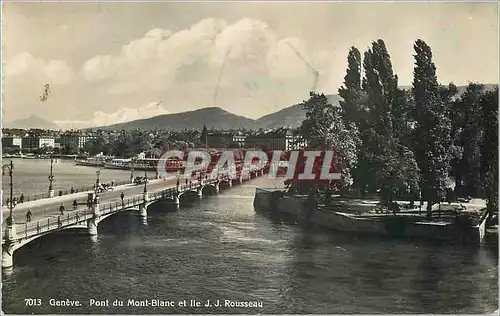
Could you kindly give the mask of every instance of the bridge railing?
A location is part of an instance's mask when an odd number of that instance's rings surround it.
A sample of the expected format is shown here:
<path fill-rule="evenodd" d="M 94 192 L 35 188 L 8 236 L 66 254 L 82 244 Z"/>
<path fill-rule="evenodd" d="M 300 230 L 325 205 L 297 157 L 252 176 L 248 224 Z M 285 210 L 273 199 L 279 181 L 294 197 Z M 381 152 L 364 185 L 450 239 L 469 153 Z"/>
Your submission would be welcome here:
<path fill-rule="evenodd" d="M 94 216 L 92 208 L 86 208 L 68 211 L 64 215 L 50 217 L 33 222 L 26 223 L 23 225 L 16 225 L 17 232 L 17 236 L 23 238 L 27 238 L 38 235 L 42 233 L 51 231 L 82 223 L 86 224 L 86 220 Z M 219 181 L 227 180 L 230 176 L 226 175 L 221 177 L 212 177 L 205 179 L 192 181 L 191 183 L 181 185 L 149 193 L 150 199 L 156 199 L 160 198 L 171 197 L 176 194 L 195 189 L 198 189 L 201 185 L 213 184 Z M 122 210 L 129 207 L 136 206 L 144 202 L 143 194 L 137 194 L 122 201 L 118 200 L 107 203 L 100 204 L 99 212 L 101 216 Z"/>
<path fill-rule="evenodd" d="M 95 184 L 91 186 L 84 186 L 75 188 L 72 193 L 71 189 L 59 190 L 55 190 L 54 196 L 62 196 L 89 191 L 95 190 Z M 36 194 L 28 196 L 24 196 L 23 202 L 27 202 L 50 198 L 49 193 L 39 193 L 41 194 Z M 114 182 L 114 187 L 131 183 L 131 180 L 126 180 L 122 181 L 118 181 Z M 7 205 L 7 198 L 2 200 L 2 205 Z M 18 204 L 22 204 L 20 200 L 20 196 L 16 198 Z M 157 177 L 148 177 L 148 180 L 152 180 Z"/>

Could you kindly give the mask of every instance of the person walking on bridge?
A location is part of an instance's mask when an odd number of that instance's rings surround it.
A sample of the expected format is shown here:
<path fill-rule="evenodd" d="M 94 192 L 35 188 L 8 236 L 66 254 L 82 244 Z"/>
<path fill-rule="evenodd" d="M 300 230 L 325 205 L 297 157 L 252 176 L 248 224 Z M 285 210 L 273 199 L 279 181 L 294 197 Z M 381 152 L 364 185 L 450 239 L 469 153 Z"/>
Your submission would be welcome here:
<path fill-rule="evenodd" d="M 120 196 L 122 204 L 123 206 L 124 204 L 124 194 L 125 193 L 121 192 Z"/>
<path fill-rule="evenodd" d="M 63 216 L 64 214 L 65 209 L 63 204 L 61 202 L 61 205 L 59 209 L 60 211 L 60 215 Z"/>
<path fill-rule="evenodd" d="M 74 199 L 73 204 L 73 209 L 76 210 L 78 204 L 76 199 Z"/>
<path fill-rule="evenodd" d="M 22 193 L 21 192 L 20 201 L 21 204 L 24 203 L 24 194 Z"/>
<path fill-rule="evenodd" d="M 32 209 L 28 209 L 28 211 L 26 215 L 26 219 L 28 223 L 31 222 L 32 215 L 31 210 Z"/>

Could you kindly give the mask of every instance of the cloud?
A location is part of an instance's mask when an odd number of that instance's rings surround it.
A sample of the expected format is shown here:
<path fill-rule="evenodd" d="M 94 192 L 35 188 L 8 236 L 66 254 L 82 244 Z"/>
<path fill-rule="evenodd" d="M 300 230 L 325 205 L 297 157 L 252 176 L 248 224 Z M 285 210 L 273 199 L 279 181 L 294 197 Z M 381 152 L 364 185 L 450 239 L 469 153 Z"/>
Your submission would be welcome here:
<path fill-rule="evenodd" d="M 123 108 L 113 113 L 106 113 L 102 111 L 95 111 L 93 117 L 90 121 L 54 121 L 57 125 L 64 129 L 80 128 L 102 126 L 122 123 L 135 120 L 148 118 L 169 113 L 166 109 L 162 107 L 160 102 L 152 102 L 136 109 L 128 108 Z"/>
<path fill-rule="evenodd" d="M 280 38 L 264 21 L 245 18 L 231 24 L 215 19 L 204 19 L 189 28 L 175 32 L 163 29 L 153 29 L 140 38 L 133 40 L 116 53 L 96 56 L 86 61 L 81 70 L 88 81 L 109 81 L 108 94 L 126 94 L 144 90 L 164 91 L 170 89 L 177 91 L 176 86 L 189 84 L 194 81 L 201 85 L 216 87 L 220 75 L 224 80 L 223 85 L 230 83 L 242 91 L 248 88 L 248 78 L 255 82 L 261 88 L 273 89 L 275 84 L 286 84 L 289 80 L 293 85 L 302 80 L 304 89 L 308 90 L 312 80 L 312 71 L 306 63 L 310 63 L 321 72 L 331 69 L 328 61 L 317 52 L 309 52 L 305 43 L 297 38 Z M 294 49 L 298 51 L 303 58 L 299 57 Z"/>
<path fill-rule="evenodd" d="M 37 81 L 43 80 L 42 81 L 52 84 L 66 84 L 70 82 L 74 75 L 73 71 L 64 61 L 58 60 L 45 60 L 41 58 L 37 58 L 26 52 L 22 52 L 9 59 L 5 60 L 5 74 L 6 80 L 14 80 L 20 77 L 23 81 L 27 78 Z"/>
<path fill-rule="evenodd" d="M 160 29 L 153 29 L 146 33 L 142 38 L 136 39 L 121 48 L 118 54 L 99 55 L 86 61 L 83 67 L 83 72 L 86 79 L 92 81 L 107 79 L 118 81 L 153 82 L 159 82 L 170 83 L 175 77 L 176 70 L 183 65 L 187 65 L 197 61 L 209 52 L 210 48 L 213 44 L 215 37 L 225 25 L 223 21 L 212 19 L 205 19 L 187 29 L 174 33 L 168 30 Z"/>

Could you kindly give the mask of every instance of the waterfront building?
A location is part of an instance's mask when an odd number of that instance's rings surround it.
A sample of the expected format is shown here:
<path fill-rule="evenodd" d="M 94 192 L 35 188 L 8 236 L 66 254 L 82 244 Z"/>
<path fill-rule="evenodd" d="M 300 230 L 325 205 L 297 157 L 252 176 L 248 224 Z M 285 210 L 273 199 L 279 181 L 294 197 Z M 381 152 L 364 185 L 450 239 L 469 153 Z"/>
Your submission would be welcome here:
<path fill-rule="evenodd" d="M 5 148 L 23 148 L 22 143 L 22 137 L 10 135 L 6 136 L 3 136 L 2 139 L 2 146 Z"/>
<path fill-rule="evenodd" d="M 236 144 L 238 144 L 239 147 L 244 147 L 245 145 L 246 135 L 244 135 L 240 132 L 233 136 L 232 142 Z"/>
<path fill-rule="evenodd" d="M 26 136 L 22 138 L 22 148 L 26 148 L 33 149 L 37 148 L 50 147 L 54 148 L 55 146 L 55 141 L 54 137 L 48 136 L 36 136 L 30 135 L 32 136 Z"/>
<path fill-rule="evenodd" d="M 260 148 L 266 150 L 280 150 L 285 151 L 303 149 L 306 145 L 306 141 L 300 135 L 294 134 L 293 130 L 285 128 L 282 128 L 274 130 L 268 131 L 252 135 L 247 135 L 245 139 L 245 146 L 249 148 Z"/>
<path fill-rule="evenodd" d="M 286 151 L 303 149 L 307 146 L 307 142 L 301 135 L 295 134 L 294 133 L 291 129 L 289 129 L 286 134 L 285 139 L 285 149 Z"/>
<path fill-rule="evenodd" d="M 67 131 L 60 135 L 58 139 L 61 148 L 65 148 L 71 144 L 75 144 L 78 148 L 83 148 L 86 142 L 97 137 L 95 135 L 91 133 L 76 131 Z"/>

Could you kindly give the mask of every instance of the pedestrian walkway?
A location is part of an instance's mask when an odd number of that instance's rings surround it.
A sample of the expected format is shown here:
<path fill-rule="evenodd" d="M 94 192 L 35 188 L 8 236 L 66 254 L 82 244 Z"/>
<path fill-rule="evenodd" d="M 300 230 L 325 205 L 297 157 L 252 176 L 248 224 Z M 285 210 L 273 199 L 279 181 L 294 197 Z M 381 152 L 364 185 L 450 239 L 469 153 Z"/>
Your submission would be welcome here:
<path fill-rule="evenodd" d="M 76 193 L 48 198 L 21 203 L 16 205 L 14 209 L 15 212 L 26 211 L 31 208 L 46 205 L 66 202 L 85 197 L 90 193 L 94 192 L 94 190 L 85 191 Z M 131 187 L 135 187 L 138 185 L 131 183 L 127 183 L 129 184 L 125 184 L 113 187 L 113 190 L 125 190 Z M 156 179 L 148 181 L 151 184 L 160 183 L 164 181 L 170 179 Z M 2 206 L 2 215 L 7 212 L 9 212 L 9 208 L 6 206 Z M 2 224 L 3 222 L 3 215 L 2 217 Z"/>

